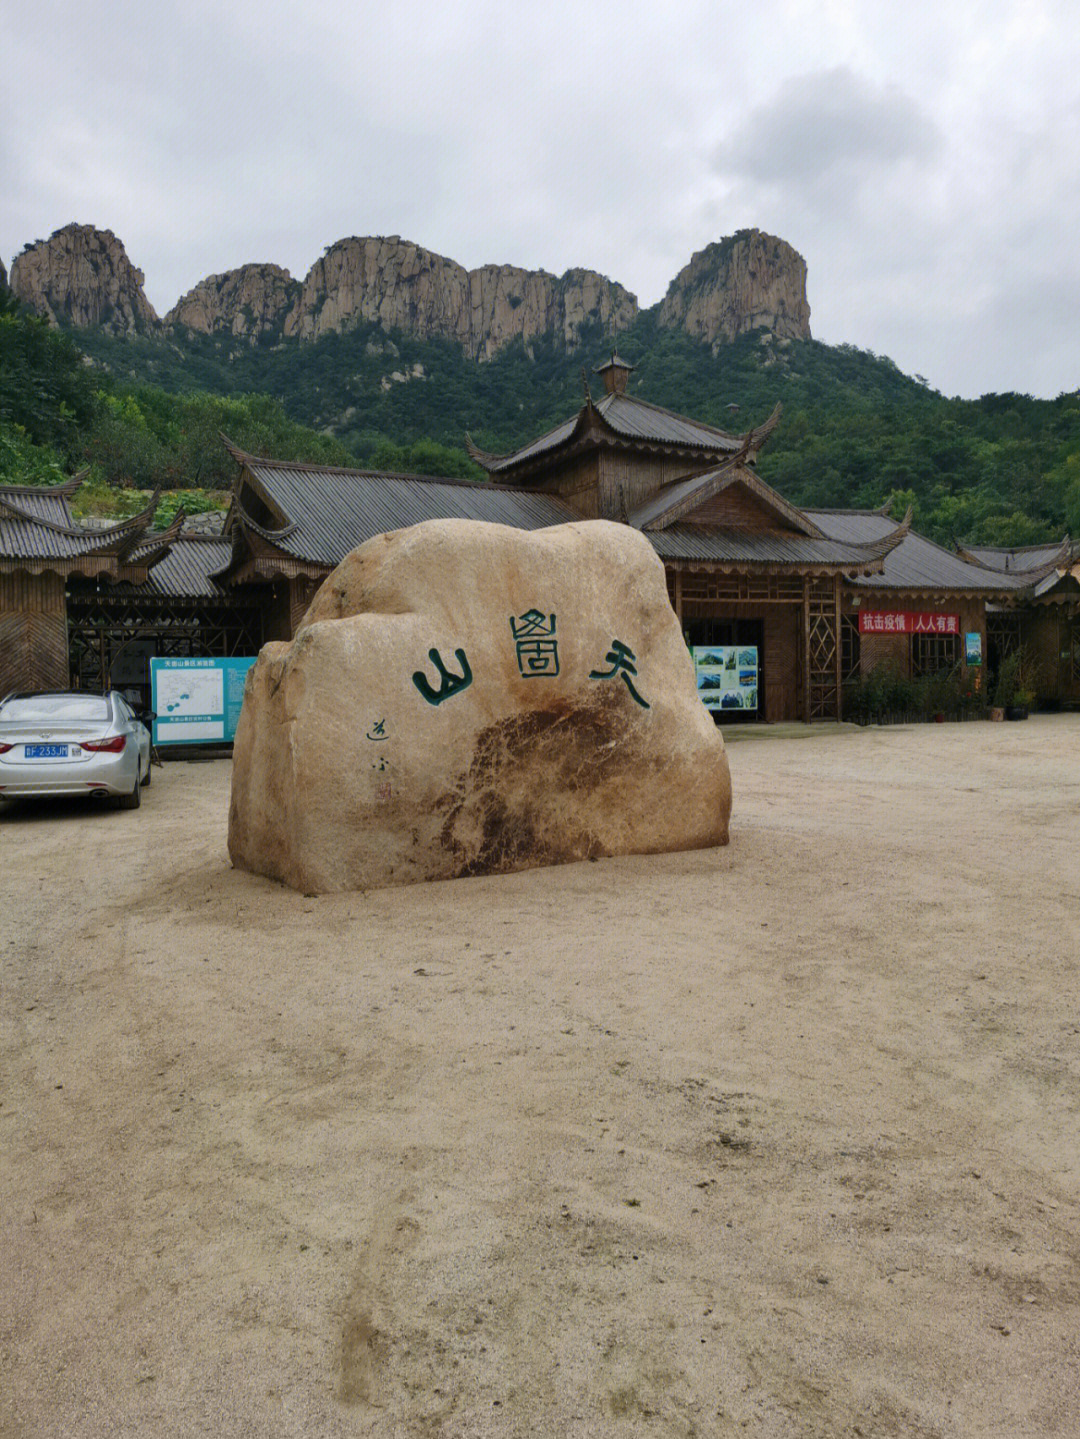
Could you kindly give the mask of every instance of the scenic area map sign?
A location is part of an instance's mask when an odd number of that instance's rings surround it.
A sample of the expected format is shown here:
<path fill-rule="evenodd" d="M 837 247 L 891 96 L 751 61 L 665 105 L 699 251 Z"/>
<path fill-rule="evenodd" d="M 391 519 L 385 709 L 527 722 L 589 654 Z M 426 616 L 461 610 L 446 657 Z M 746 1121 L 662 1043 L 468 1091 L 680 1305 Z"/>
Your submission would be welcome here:
<path fill-rule="evenodd" d="M 758 707 L 758 647 L 748 645 L 723 646 L 690 646 L 695 669 L 695 675 L 698 694 L 708 710 L 715 712 L 756 711 Z"/>
<path fill-rule="evenodd" d="M 256 658 L 252 656 L 224 658 L 152 658 L 150 662 L 152 708 L 156 716 L 153 727 L 154 744 L 232 743 L 243 700 L 246 675 Z"/>

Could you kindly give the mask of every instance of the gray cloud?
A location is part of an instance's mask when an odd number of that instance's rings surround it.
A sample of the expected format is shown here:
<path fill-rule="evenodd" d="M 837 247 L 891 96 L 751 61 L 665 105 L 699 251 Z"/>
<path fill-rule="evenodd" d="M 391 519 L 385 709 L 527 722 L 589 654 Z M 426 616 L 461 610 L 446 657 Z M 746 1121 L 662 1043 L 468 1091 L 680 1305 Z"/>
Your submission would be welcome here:
<path fill-rule="evenodd" d="M 285 0 L 193 0 L 177 8 L 120 0 L 93 9 L 72 0 L 40 0 L 16 9 L 5 23 L 5 83 L 0 92 L 0 252 L 8 263 L 23 244 L 74 220 L 114 230 L 146 275 L 147 294 L 160 313 L 206 274 L 269 259 L 302 276 L 327 244 L 350 234 L 398 233 L 471 267 L 493 260 L 560 272 L 574 264 L 601 270 L 653 304 L 693 251 L 740 227 L 757 225 L 785 238 L 807 258 L 814 334 L 875 349 L 953 393 L 987 388 L 1054 391 L 1080 384 L 1080 351 L 1046 295 L 1072 295 L 1080 276 L 1080 37 L 1071 0 L 984 0 L 978 7 L 909 0 L 902 8 L 855 0 L 759 0 L 753 7 L 719 7 L 714 0 L 557 0 L 517 9 L 489 0 L 439 7 L 426 0 L 318 0 L 300 12 Z"/>
<path fill-rule="evenodd" d="M 714 162 L 719 172 L 804 188 L 812 185 L 831 172 L 863 175 L 905 160 L 926 160 L 941 146 L 941 136 L 934 122 L 895 84 L 876 86 L 846 67 L 841 67 L 792 78 L 783 84 L 772 101 L 753 110 L 739 130 L 715 151 Z"/>

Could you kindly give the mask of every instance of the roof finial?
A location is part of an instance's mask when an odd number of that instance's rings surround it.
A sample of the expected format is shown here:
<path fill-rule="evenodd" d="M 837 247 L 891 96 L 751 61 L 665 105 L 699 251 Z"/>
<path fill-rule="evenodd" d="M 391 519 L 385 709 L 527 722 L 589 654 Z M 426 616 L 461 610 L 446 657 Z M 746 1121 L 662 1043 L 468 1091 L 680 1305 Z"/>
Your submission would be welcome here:
<path fill-rule="evenodd" d="M 582 365 L 581 374 L 584 392 L 585 404 L 591 408 L 593 404 L 591 393 L 587 378 L 586 370 L 584 365 Z"/>
<path fill-rule="evenodd" d="M 602 376 L 607 394 L 624 394 L 626 389 L 629 375 L 635 367 L 620 357 L 613 349 L 610 360 L 597 367 L 594 371 Z"/>

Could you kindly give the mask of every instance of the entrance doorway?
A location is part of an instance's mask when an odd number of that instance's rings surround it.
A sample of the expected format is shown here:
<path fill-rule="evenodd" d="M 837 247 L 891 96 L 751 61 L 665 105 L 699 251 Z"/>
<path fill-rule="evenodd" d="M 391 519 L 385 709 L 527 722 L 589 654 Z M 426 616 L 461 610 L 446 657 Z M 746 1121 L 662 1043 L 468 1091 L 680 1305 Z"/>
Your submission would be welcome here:
<path fill-rule="evenodd" d="M 726 724 L 741 724 L 761 722 L 766 719 L 765 706 L 767 658 L 764 647 L 764 622 L 759 618 L 684 617 L 683 626 L 684 637 L 688 646 L 739 646 L 754 647 L 757 652 L 758 676 L 757 688 L 758 706 L 753 710 L 712 710 L 714 722 Z"/>

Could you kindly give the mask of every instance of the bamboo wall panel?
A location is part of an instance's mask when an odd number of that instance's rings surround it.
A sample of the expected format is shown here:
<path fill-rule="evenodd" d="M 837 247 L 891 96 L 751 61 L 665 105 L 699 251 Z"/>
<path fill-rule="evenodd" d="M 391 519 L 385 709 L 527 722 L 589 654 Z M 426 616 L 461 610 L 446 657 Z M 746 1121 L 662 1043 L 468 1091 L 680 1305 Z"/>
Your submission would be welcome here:
<path fill-rule="evenodd" d="M 0 695 L 15 689 L 65 689 L 68 679 L 66 615 L 63 578 L 51 573 L 32 575 L 19 573 L 0 575 Z"/>
<path fill-rule="evenodd" d="M 546 481 L 537 487 L 541 492 L 557 494 L 584 519 L 600 518 L 598 483 L 598 456 L 594 451 L 580 456 L 561 466 L 551 481 Z"/>
<path fill-rule="evenodd" d="M 705 523 L 728 529 L 752 533 L 775 532 L 777 527 L 776 515 L 767 511 L 742 485 L 732 484 L 704 502 L 684 518 L 687 523 Z"/>
<path fill-rule="evenodd" d="M 959 615 L 959 652 L 961 669 L 967 673 L 964 639 L 966 633 L 979 633 L 982 638 L 982 666 L 970 668 L 979 684 L 987 661 L 987 635 L 986 602 L 979 598 L 949 596 L 940 600 L 912 595 L 884 593 L 880 595 L 861 595 L 859 608 L 867 610 L 926 612 L 925 613 Z M 891 669 L 899 678 L 912 678 L 911 635 L 881 634 L 860 634 L 860 672 L 864 677 L 879 666 Z M 853 604 L 853 596 L 846 592 L 842 597 L 842 611 L 857 624 L 859 611 Z"/>
<path fill-rule="evenodd" d="M 702 460 L 695 461 L 682 457 L 649 456 L 625 451 L 605 449 L 599 452 L 598 484 L 600 517 L 618 519 L 623 505 L 629 513 L 652 497 L 662 485 L 694 473 L 702 472 L 709 467 L 709 462 Z"/>
<path fill-rule="evenodd" d="M 1020 642 L 1030 659 L 1043 694 L 1055 694 L 1064 699 L 1080 698 L 1080 688 L 1073 673 L 1072 656 L 1072 617 L 1068 611 L 1055 606 L 1029 610 L 1021 616 Z"/>
<path fill-rule="evenodd" d="M 802 620 L 801 607 L 773 607 L 763 615 L 763 666 L 765 674 L 765 703 L 764 718 L 770 722 L 794 721 L 797 716 L 798 658 L 799 645 L 798 630 Z"/>
<path fill-rule="evenodd" d="M 289 583 L 290 594 L 289 599 L 289 638 L 293 635 L 308 609 L 321 582 L 300 576 L 292 578 Z"/>

